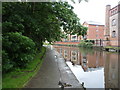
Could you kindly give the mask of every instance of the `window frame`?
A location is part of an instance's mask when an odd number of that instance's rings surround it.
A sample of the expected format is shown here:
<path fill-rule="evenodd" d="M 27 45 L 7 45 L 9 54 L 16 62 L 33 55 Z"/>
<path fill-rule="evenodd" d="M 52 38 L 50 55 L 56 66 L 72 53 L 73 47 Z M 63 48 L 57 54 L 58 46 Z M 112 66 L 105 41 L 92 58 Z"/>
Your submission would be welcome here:
<path fill-rule="evenodd" d="M 115 38 L 116 36 L 116 31 L 114 29 L 112 32 L 112 38 Z"/>
<path fill-rule="evenodd" d="M 116 26 L 116 19 L 112 19 L 112 26 Z"/>

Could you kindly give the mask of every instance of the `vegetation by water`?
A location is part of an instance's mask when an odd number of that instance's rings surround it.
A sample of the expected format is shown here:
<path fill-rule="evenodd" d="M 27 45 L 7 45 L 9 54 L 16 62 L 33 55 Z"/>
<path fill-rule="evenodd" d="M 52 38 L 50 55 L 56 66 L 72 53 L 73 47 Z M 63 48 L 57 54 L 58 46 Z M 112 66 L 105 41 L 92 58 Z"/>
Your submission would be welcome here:
<path fill-rule="evenodd" d="M 79 42 L 81 43 L 77 46 L 83 47 L 92 48 L 93 46 L 93 41 L 89 40 L 84 40 Z"/>
<path fill-rule="evenodd" d="M 109 49 L 113 49 L 120 50 L 120 47 L 116 47 L 110 46 L 105 46 L 107 47 L 103 47 L 107 49 L 108 48 Z"/>
<path fill-rule="evenodd" d="M 35 57 L 33 61 L 29 63 L 27 67 L 23 69 L 19 69 L 19 68 L 14 70 L 14 71 L 8 73 L 3 75 L 3 79 L 2 86 L 4 88 L 23 88 L 27 83 L 38 71 L 39 70 L 43 60 L 42 61 L 42 56 L 43 56 L 46 50 L 46 48 L 44 47 L 42 47 L 41 53 L 36 54 Z"/>

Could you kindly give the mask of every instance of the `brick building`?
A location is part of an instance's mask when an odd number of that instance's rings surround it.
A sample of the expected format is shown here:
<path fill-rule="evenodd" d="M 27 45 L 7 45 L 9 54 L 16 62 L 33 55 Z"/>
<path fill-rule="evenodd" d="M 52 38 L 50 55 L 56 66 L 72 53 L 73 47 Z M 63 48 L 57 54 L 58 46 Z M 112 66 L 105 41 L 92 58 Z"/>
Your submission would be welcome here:
<path fill-rule="evenodd" d="M 105 33 L 105 38 L 106 42 L 103 44 L 106 46 L 120 46 L 118 42 L 120 38 L 120 3 L 119 1 L 118 5 L 112 8 L 111 9 L 111 5 L 107 5 L 106 7 L 106 11 L 105 24 L 105 30 L 104 35 Z"/>
<path fill-rule="evenodd" d="M 86 21 L 82 24 L 87 27 L 88 27 L 87 34 L 84 38 L 86 38 L 88 40 L 94 40 L 95 41 L 95 45 L 98 46 L 103 46 L 104 34 L 105 27 L 104 24 L 98 22 L 92 21 Z"/>
<path fill-rule="evenodd" d="M 76 45 L 80 43 L 81 38 L 82 37 L 75 34 L 76 35 L 72 35 L 68 34 L 67 37 L 68 38 L 62 38 L 62 41 L 58 41 L 53 44 L 64 44 L 62 45 L 66 44 L 64 45 L 69 44 Z"/>
<path fill-rule="evenodd" d="M 83 37 L 82 36 L 78 36 L 75 34 L 76 35 L 72 35 L 68 34 L 66 39 L 65 37 L 64 39 L 63 37 L 62 42 L 56 42 L 56 44 L 79 44 L 81 39 L 82 41 L 84 37 L 85 38 L 88 40 L 95 40 L 95 44 L 98 45 L 102 45 L 102 42 L 101 44 L 100 39 L 102 41 L 104 38 L 104 25 L 100 23 L 91 21 L 87 21 L 83 23 L 83 26 L 88 27 L 87 34 L 87 35 Z M 97 39 L 98 41 L 96 41 Z"/>
<path fill-rule="evenodd" d="M 87 27 L 88 27 L 86 38 L 89 40 L 96 40 L 99 39 L 97 40 L 102 39 L 103 41 L 104 37 L 104 24 L 99 23 L 99 22 L 90 21 L 86 21 L 82 24 Z"/>
<path fill-rule="evenodd" d="M 76 35 L 78 34 L 72 35 L 68 34 L 67 37 L 67 38 L 62 39 L 62 41 L 67 42 L 79 42 L 81 40 L 81 36 Z"/>

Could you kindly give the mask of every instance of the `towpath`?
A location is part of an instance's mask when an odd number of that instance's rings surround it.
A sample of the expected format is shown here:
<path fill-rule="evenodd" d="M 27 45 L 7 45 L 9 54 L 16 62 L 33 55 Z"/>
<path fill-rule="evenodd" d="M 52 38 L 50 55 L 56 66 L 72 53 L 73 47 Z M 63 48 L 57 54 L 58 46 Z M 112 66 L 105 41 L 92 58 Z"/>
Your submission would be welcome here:
<path fill-rule="evenodd" d="M 62 83 L 66 83 L 69 84 L 65 86 L 68 86 L 64 88 L 82 88 L 81 84 L 78 81 L 70 69 L 66 64 L 62 56 L 51 46 L 46 46 L 47 48 L 46 54 L 42 65 L 39 71 L 36 75 L 36 76 L 31 79 L 29 83 L 24 87 L 27 88 L 59 88 L 58 82 L 61 81 Z"/>

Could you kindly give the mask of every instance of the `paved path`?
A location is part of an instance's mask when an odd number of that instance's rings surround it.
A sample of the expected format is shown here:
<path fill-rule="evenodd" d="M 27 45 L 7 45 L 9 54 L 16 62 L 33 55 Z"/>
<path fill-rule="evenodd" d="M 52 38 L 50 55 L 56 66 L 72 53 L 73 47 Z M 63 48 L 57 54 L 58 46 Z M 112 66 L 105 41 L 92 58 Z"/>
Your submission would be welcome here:
<path fill-rule="evenodd" d="M 78 81 L 71 71 L 69 67 L 65 64 L 64 60 L 56 50 L 55 52 L 55 49 L 50 46 L 48 46 L 47 49 L 46 55 L 45 57 L 42 65 L 41 68 L 35 77 L 33 77 L 30 81 L 25 87 L 26 88 L 59 88 L 58 82 L 61 80 L 62 82 L 67 83 L 73 86 L 67 87 L 65 88 L 82 88 L 81 84 Z"/>

